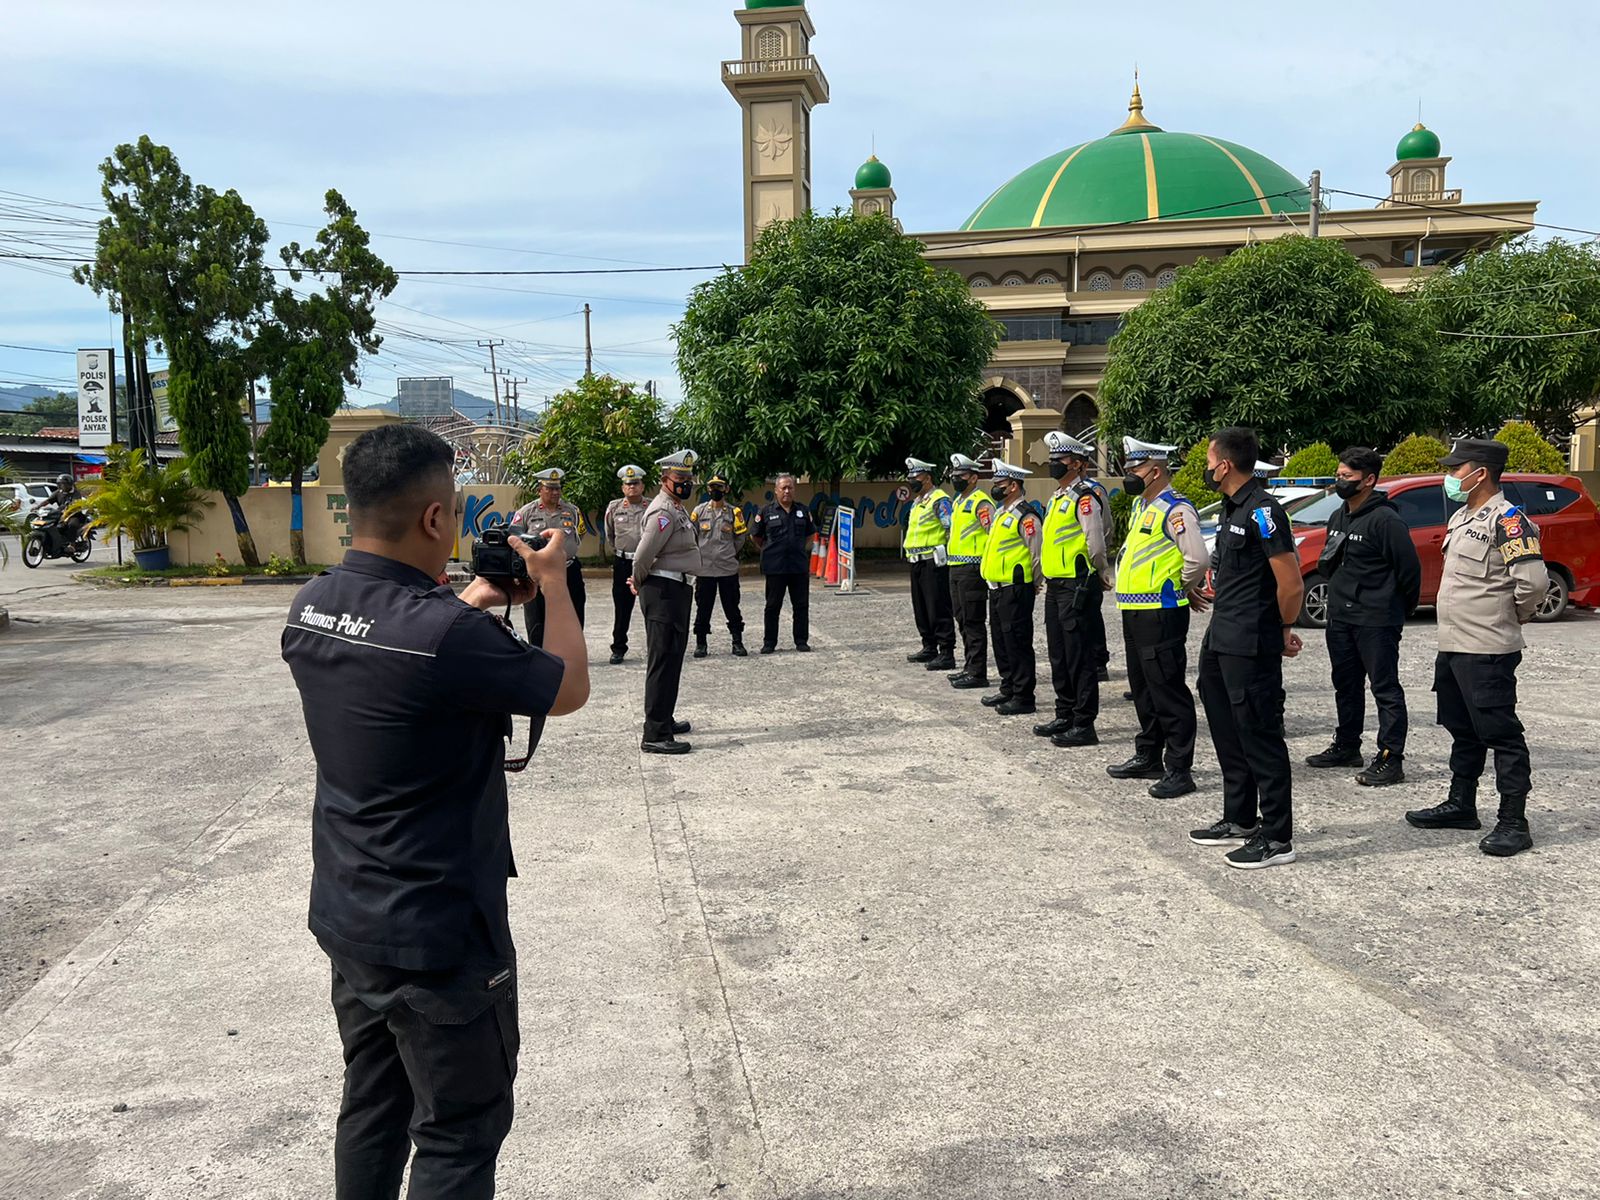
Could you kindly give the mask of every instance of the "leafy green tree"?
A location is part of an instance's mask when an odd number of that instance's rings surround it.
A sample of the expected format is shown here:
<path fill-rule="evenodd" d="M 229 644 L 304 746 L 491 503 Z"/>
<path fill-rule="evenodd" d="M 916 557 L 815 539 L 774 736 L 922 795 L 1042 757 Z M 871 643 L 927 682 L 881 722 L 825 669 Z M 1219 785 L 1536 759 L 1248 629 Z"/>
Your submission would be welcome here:
<path fill-rule="evenodd" d="M 136 144 L 119 145 L 101 165 L 102 196 L 109 215 L 100 222 L 94 262 L 75 270 L 74 277 L 104 297 L 129 322 L 134 339 L 154 338 L 169 359 L 169 400 L 193 482 L 223 495 L 232 518 L 242 560 L 254 568 L 260 561 L 240 501 L 249 484 L 250 433 L 242 408 L 250 385 L 247 352 L 272 293 L 272 278 L 262 259 L 268 228 L 233 189 L 220 193 L 190 180 L 171 150 L 142 135 Z"/>
<path fill-rule="evenodd" d="M 1526 237 L 1470 257 L 1457 266 L 1436 273 L 1420 285 L 1418 308 L 1438 334 L 1447 427 L 1453 431 L 1478 436 L 1513 418 L 1524 418 L 1545 436 L 1559 440 L 1573 432 L 1576 411 L 1600 393 L 1600 337 L 1589 331 L 1600 328 L 1600 249 L 1591 243 L 1577 245 L 1557 239 L 1540 244 Z"/>
<path fill-rule="evenodd" d="M 1382 475 L 1386 477 L 1440 473 L 1439 459 L 1447 454 L 1449 447 L 1438 439 L 1429 435 L 1414 435 L 1400 442 L 1385 458 L 1382 465 Z"/>
<path fill-rule="evenodd" d="M 747 485 L 785 469 L 837 484 L 844 476 L 876 476 L 901 472 L 907 454 L 938 462 L 954 452 L 970 452 L 980 438 L 982 372 L 998 343 L 999 329 L 956 272 L 935 268 L 922 258 L 922 244 L 904 236 L 886 216 L 859 217 L 839 212 L 774 223 L 761 234 L 748 265 L 696 287 L 676 332 L 679 373 L 688 395 L 678 414 L 689 443 L 725 469 L 735 485 Z"/>
<path fill-rule="evenodd" d="M 1435 339 L 1406 300 L 1387 292 L 1338 241 L 1289 236 L 1243 248 L 1218 261 L 1202 260 L 1178 271 L 1176 281 L 1134 309 L 1110 345 L 1108 366 L 1100 389 L 1102 437 L 1126 434 L 1181 443 L 1201 439 L 1217 428 L 1237 424 L 1254 427 L 1265 445 L 1382 443 L 1437 424 L 1441 409 L 1434 377 Z"/>
<path fill-rule="evenodd" d="M 534 473 L 556 466 L 565 472 L 563 497 L 578 507 L 588 524 L 595 525 L 609 500 L 620 494 L 616 471 L 630 462 L 650 471 L 655 460 L 669 453 L 667 419 L 661 401 L 644 390 L 606 375 L 589 375 L 552 399 L 539 436 L 506 456 L 507 478 L 523 489 L 523 503 L 534 497 Z"/>
<path fill-rule="evenodd" d="M 1555 446 L 1541 436 L 1531 423 L 1520 421 L 1505 423 L 1494 435 L 1495 439 L 1505 443 L 1509 450 L 1507 469 L 1511 471 L 1545 474 L 1565 474 L 1568 469 L 1568 461 Z"/>
<path fill-rule="evenodd" d="M 1174 473 L 1172 481 L 1173 489 L 1190 500 L 1198 510 L 1221 499 L 1220 493 L 1205 487 L 1204 472 L 1207 466 L 1209 440 L 1202 440 L 1191 447 L 1184 459 L 1182 466 Z"/>
<path fill-rule="evenodd" d="M 345 384 L 359 384 L 359 356 L 377 352 L 383 340 L 376 330 L 375 305 L 396 288 L 399 278 L 369 247 L 369 235 L 356 219 L 356 213 L 338 192 L 330 189 L 325 196 L 326 224 L 311 247 L 293 243 L 279 251 L 293 283 L 298 284 L 310 273 L 324 287 L 306 296 L 288 287 L 278 288 L 272 299 L 271 320 L 263 325 L 252 349 L 254 367 L 270 381 L 273 417 L 257 448 L 272 474 L 290 478 L 292 492 L 290 529 L 291 557 L 296 564 L 305 562 L 302 490 L 305 470 L 315 461 L 328 437 L 331 419 L 343 401 Z"/>
<path fill-rule="evenodd" d="M 78 422 L 78 404 L 76 398 L 66 393 L 59 393 L 50 397 L 42 397 L 29 401 L 20 411 L 0 413 L 0 433 L 23 434 L 35 434 L 45 427 L 76 427 Z"/>
<path fill-rule="evenodd" d="M 1284 463 L 1281 472 L 1284 477 L 1301 478 L 1319 478 L 1333 476 L 1339 465 L 1338 455 L 1327 442 L 1315 442 L 1294 453 Z"/>

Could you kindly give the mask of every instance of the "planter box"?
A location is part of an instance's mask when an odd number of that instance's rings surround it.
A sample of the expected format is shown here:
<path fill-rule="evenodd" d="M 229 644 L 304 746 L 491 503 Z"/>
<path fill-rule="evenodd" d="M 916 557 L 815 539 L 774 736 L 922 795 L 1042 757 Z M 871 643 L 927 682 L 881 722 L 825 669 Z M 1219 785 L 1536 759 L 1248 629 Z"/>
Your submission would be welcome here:
<path fill-rule="evenodd" d="M 154 571 L 167 569 L 171 565 L 170 546 L 165 545 L 151 550 L 143 550 L 135 549 L 133 553 L 138 567 L 143 570 Z"/>

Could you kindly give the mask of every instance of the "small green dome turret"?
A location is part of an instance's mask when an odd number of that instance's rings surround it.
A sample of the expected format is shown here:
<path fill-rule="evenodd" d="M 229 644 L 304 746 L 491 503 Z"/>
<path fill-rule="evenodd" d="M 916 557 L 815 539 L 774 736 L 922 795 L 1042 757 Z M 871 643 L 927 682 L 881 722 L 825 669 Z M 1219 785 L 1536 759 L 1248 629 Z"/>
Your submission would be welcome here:
<path fill-rule="evenodd" d="M 1419 123 L 1399 141 L 1396 150 L 1396 161 L 1435 158 L 1440 157 L 1441 145 L 1438 135 Z"/>
<path fill-rule="evenodd" d="M 855 177 L 855 189 L 860 190 L 886 189 L 891 187 L 891 171 L 873 154 L 858 170 Z"/>
<path fill-rule="evenodd" d="M 744 6 L 747 10 L 784 7 L 803 7 L 803 0 L 745 0 Z"/>

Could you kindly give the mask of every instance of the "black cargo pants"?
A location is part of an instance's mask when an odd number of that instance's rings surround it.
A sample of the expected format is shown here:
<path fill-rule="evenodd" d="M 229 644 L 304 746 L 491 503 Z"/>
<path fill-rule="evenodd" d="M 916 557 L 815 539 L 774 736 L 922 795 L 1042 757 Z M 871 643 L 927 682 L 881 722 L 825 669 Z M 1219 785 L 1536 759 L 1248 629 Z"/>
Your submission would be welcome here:
<path fill-rule="evenodd" d="M 1449 763 L 1452 775 L 1475 781 L 1484 773 L 1488 751 L 1494 750 L 1497 791 L 1503 796 L 1520 802 L 1531 789 L 1531 761 L 1522 723 L 1516 713 L 1516 672 L 1522 653 L 1488 654 L 1438 652 L 1433 683 L 1437 704 L 1437 722 L 1451 733 L 1453 740 Z"/>

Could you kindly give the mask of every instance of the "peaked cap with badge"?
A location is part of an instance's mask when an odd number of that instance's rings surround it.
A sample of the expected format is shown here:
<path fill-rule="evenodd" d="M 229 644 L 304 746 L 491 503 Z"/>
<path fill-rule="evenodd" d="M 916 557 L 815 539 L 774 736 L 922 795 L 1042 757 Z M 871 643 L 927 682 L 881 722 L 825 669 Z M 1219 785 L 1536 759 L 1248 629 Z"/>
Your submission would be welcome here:
<path fill-rule="evenodd" d="M 935 465 L 913 457 L 909 457 L 905 460 L 908 477 L 913 475 L 922 474 L 932 475 L 935 470 Z"/>
<path fill-rule="evenodd" d="M 1146 442 L 1126 435 L 1123 439 L 1124 458 L 1127 463 L 1150 461 L 1167 462 L 1177 450 L 1177 446 Z"/>
<path fill-rule="evenodd" d="M 675 470 L 693 473 L 699 461 L 699 455 L 691 449 L 682 449 L 656 460 L 654 465 L 664 470 Z"/>
<path fill-rule="evenodd" d="M 964 471 L 978 473 L 982 471 L 981 465 L 967 455 L 957 453 L 950 456 L 950 469 L 956 471 Z"/>
<path fill-rule="evenodd" d="M 542 484 L 560 485 L 565 477 L 565 471 L 557 467 L 552 467 L 535 473 L 532 477 L 537 483 Z"/>
<path fill-rule="evenodd" d="M 1091 459 L 1094 455 L 1093 447 L 1078 439 L 1059 431 L 1051 431 L 1045 434 L 1044 439 L 1051 458 L 1074 456 Z"/>
<path fill-rule="evenodd" d="M 1024 481 L 1031 476 L 1032 472 L 1019 466 L 1001 462 L 995 462 L 993 472 L 993 478 L 997 480 L 1008 479 L 1020 482 Z"/>
<path fill-rule="evenodd" d="M 641 483 L 645 481 L 646 473 L 641 467 L 633 464 L 628 464 L 617 470 L 617 478 L 624 483 Z"/>

